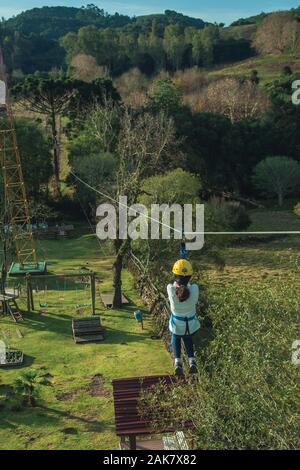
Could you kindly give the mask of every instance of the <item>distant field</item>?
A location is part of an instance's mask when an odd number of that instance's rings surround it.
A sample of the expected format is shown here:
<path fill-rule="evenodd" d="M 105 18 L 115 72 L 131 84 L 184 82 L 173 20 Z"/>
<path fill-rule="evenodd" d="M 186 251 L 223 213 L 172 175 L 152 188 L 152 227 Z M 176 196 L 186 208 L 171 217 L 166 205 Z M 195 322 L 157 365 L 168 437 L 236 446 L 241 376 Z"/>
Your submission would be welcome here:
<path fill-rule="evenodd" d="M 223 272 L 217 269 L 210 262 L 208 269 L 210 281 L 219 285 L 226 286 L 228 282 L 241 282 L 254 284 L 258 283 L 261 288 L 267 288 L 272 279 L 284 276 L 288 273 L 295 276 L 299 281 L 300 286 L 300 235 L 261 235 L 259 236 L 253 236 L 250 240 L 246 237 L 237 237 L 234 243 L 227 247 L 221 250 L 221 252 L 226 264 L 225 268 Z M 300 218 L 295 215 L 291 209 L 277 210 L 273 208 L 272 210 L 267 209 L 263 210 L 254 210 L 250 211 L 250 215 L 252 223 L 247 231 L 300 231 Z M 286 206 L 290 205 L 287 201 Z"/>
<path fill-rule="evenodd" d="M 300 72 L 300 56 L 290 55 L 268 55 L 270 56 L 259 57 L 255 57 L 233 64 L 222 67 L 208 72 L 208 77 L 239 76 L 246 76 L 250 74 L 252 70 L 257 70 L 260 78 L 262 85 L 272 80 L 282 73 L 282 69 L 286 66 L 290 66 L 294 72 Z"/>

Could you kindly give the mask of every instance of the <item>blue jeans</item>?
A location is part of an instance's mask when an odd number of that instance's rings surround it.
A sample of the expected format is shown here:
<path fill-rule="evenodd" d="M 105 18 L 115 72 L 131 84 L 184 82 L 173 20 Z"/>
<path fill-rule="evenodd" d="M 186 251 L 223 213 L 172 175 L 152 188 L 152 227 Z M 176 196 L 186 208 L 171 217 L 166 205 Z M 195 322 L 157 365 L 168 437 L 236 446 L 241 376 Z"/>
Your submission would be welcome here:
<path fill-rule="evenodd" d="M 181 340 L 182 340 L 185 346 L 186 351 L 188 358 L 194 358 L 194 350 L 193 339 L 191 335 L 182 336 L 174 335 L 173 344 L 174 351 L 174 355 L 175 359 L 180 359 L 181 357 L 181 347 L 182 345 Z"/>

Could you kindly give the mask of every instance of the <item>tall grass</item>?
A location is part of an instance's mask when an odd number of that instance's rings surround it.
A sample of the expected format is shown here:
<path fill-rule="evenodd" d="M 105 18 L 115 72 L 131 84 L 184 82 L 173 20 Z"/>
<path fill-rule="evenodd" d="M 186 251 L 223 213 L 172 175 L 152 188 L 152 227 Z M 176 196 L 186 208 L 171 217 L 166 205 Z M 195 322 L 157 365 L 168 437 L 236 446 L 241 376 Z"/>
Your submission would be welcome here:
<path fill-rule="evenodd" d="M 300 447 L 299 421 L 296 414 L 299 410 L 299 397 L 297 393 L 297 381 L 299 377 L 299 367 L 292 364 L 292 343 L 299 338 L 299 309 L 300 305 L 299 290 L 295 277 L 290 276 L 276 281 L 265 289 L 256 286 L 239 284 L 210 292 L 208 313 L 214 324 L 214 338 L 206 348 L 198 351 L 199 380 L 189 380 L 187 384 L 177 382 L 170 390 L 162 386 L 152 394 L 144 397 L 142 408 L 143 412 L 152 413 L 153 424 L 161 426 L 163 420 L 179 429 L 184 428 L 187 420 L 193 423 L 192 433 L 196 447 L 202 449 L 295 449 Z"/>

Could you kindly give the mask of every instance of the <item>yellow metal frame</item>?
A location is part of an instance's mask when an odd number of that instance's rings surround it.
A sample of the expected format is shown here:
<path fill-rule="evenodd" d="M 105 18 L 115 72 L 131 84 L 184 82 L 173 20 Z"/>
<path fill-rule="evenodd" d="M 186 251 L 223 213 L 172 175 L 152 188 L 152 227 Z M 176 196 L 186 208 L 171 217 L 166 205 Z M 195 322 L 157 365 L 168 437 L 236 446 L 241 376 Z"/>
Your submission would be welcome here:
<path fill-rule="evenodd" d="M 29 209 L 22 169 L 20 156 L 14 122 L 14 118 L 12 108 L 9 101 L 7 81 L 1 48 L 0 49 L 0 79 L 5 83 L 6 89 L 6 105 L 0 105 L 1 114 L 4 114 L 7 119 L 7 128 L 0 131 L 0 161 L 2 169 L 4 181 L 4 188 L 7 207 L 7 213 L 9 226 L 4 229 L 11 231 L 11 236 L 16 248 L 16 253 L 19 264 L 23 267 L 27 264 L 31 264 L 38 267 L 38 261 L 32 229 Z"/>

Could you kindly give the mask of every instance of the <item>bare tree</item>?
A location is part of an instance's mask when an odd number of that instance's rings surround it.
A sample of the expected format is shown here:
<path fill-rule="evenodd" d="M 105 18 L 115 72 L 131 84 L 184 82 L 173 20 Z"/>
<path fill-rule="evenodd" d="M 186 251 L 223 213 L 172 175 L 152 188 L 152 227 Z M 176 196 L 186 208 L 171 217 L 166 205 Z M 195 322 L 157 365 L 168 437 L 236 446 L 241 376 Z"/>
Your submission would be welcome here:
<path fill-rule="evenodd" d="M 106 67 L 99 66 L 96 60 L 93 56 L 85 54 L 78 54 L 74 56 L 71 62 L 72 73 L 72 77 L 76 79 L 81 80 L 88 82 L 92 82 L 94 80 L 99 77 L 108 75 L 108 71 Z"/>
<path fill-rule="evenodd" d="M 210 84 L 202 93 L 199 97 L 199 105 L 200 109 L 207 111 L 226 115 L 232 122 L 235 122 L 247 118 L 258 117 L 264 114 L 269 104 L 268 99 L 264 93 L 259 89 L 257 85 L 250 80 L 241 80 L 229 77 L 221 79 Z"/>
<path fill-rule="evenodd" d="M 258 29 L 254 43 L 255 48 L 262 54 L 281 54 L 285 52 L 294 52 L 299 49 L 300 37 L 300 23 L 294 19 L 291 13 L 287 12 L 277 12 L 267 16 L 263 21 L 261 25 Z"/>
<path fill-rule="evenodd" d="M 124 259 L 130 248 L 130 239 L 124 240 L 120 238 L 118 223 L 119 207 L 118 201 L 120 196 L 127 196 L 128 206 L 137 203 L 142 191 L 142 182 L 147 177 L 167 170 L 182 162 L 183 157 L 180 151 L 172 119 L 163 114 L 154 115 L 147 112 L 138 113 L 126 107 L 121 108 L 107 102 L 105 106 L 95 106 L 90 118 L 94 125 L 95 137 L 102 142 L 106 142 L 112 128 L 117 136 L 114 142 L 114 152 L 118 161 L 114 184 L 111 185 L 110 197 L 114 202 L 117 215 L 117 237 L 114 241 L 115 259 L 113 267 L 114 273 L 113 279 L 114 285 L 114 291 L 113 308 L 120 308 L 122 304 L 121 278 Z M 115 121 L 115 112 L 119 112 L 119 122 Z M 106 125 L 100 126 L 99 122 L 105 121 Z"/>
<path fill-rule="evenodd" d="M 147 98 L 147 94 L 151 81 L 137 68 L 133 68 L 120 76 L 115 82 L 116 87 L 121 96 L 124 103 L 129 106 L 136 108 L 142 107 L 146 102 Z"/>

